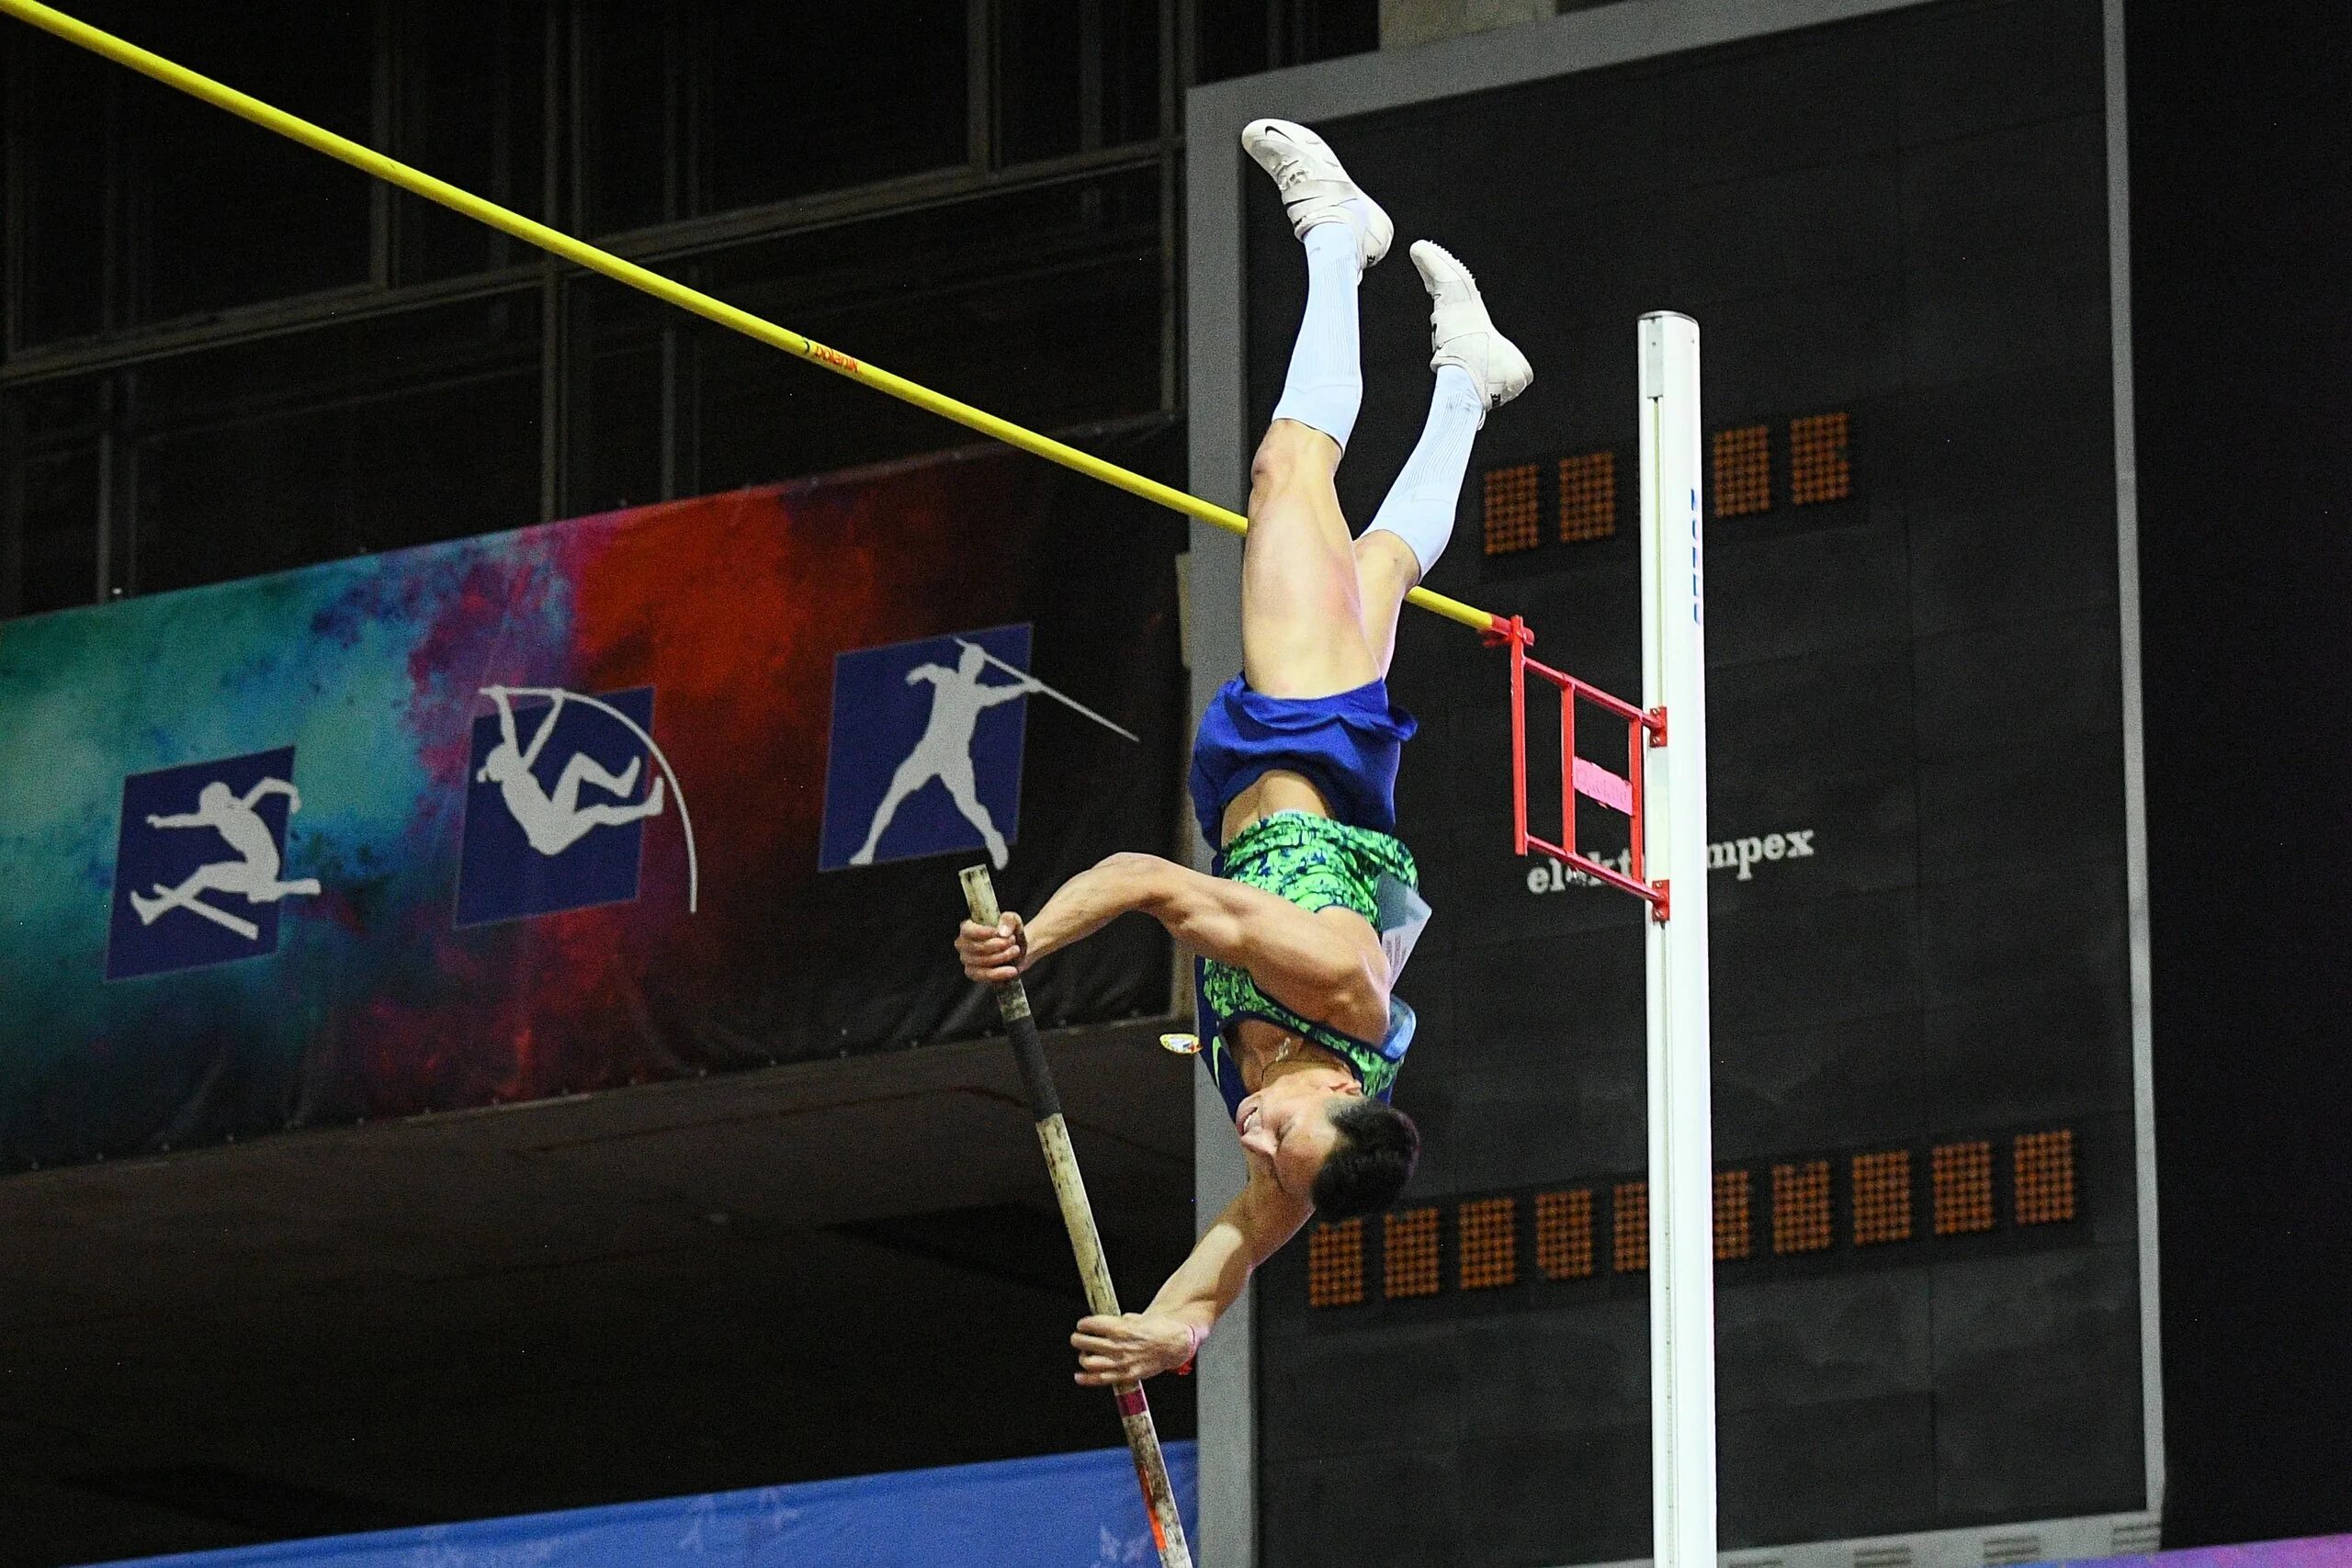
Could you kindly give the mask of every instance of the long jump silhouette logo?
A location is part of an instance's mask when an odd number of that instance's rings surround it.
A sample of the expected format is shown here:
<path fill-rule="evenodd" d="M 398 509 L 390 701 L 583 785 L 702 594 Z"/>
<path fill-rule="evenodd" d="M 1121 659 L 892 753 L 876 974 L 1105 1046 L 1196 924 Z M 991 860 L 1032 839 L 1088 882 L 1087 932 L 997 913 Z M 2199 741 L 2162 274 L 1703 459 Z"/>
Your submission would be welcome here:
<path fill-rule="evenodd" d="M 304 802 L 295 784 L 295 750 L 290 747 L 176 765 L 125 777 L 119 814 L 105 972 L 108 981 L 136 978 L 273 954 L 277 951 L 281 911 L 322 892 L 319 877 L 289 872 L 289 830 Z"/>
<path fill-rule="evenodd" d="M 237 858 L 201 864 L 175 887 L 155 885 L 146 896 L 133 891 L 128 897 L 141 924 L 152 925 L 169 910 L 179 909 L 199 916 L 251 942 L 260 938 L 258 925 L 204 900 L 207 892 L 233 894 L 254 903 L 275 903 L 288 896 L 315 896 L 322 890 L 316 878 L 281 879 L 282 858 L 273 832 L 254 807 L 266 795 L 284 795 L 289 814 L 300 809 L 300 795 L 288 781 L 266 777 L 240 797 L 223 782 L 206 784 L 195 812 L 147 815 L 146 825 L 154 829 L 209 829 L 219 834 Z"/>

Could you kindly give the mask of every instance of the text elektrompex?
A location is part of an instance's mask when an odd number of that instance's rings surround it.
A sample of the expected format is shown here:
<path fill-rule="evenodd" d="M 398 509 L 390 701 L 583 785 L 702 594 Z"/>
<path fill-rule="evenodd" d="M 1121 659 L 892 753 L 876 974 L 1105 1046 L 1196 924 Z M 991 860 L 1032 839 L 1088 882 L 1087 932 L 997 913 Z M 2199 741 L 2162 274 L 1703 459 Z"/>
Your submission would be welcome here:
<path fill-rule="evenodd" d="M 1756 864 L 1815 857 L 1816 829 L 1802 829 L 1711 841 L 1707 849 L 1710 871 L 1734 870 L 1736 881 L 1753 880 Z M 1557 892 L 1572 886 L 1600 886 L 1599 879 L 1549 859 L 1530 866 L 1526 875 L 1527 890 L 1536 894 Z M 1612 856 L 1595 856 L 1599 863 L 1623 874 L 1630 874 L 1630 850 Z"/>

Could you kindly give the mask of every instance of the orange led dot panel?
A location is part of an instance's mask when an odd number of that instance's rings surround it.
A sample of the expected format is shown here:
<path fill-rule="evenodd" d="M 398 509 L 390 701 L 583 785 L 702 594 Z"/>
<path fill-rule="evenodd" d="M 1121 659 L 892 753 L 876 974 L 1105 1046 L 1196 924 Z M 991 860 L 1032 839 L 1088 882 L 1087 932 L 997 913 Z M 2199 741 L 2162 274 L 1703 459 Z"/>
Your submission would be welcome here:
<path fill-rule="evenodd" d="M 1852 1209 L 1853 1240 L 1857 1247 L 1903 1241 L 1912 1237 L 1911 1157 L 1909 1151 L 1900 1150 L 1853 1156 L 1852 1164 Z"/>
<path fill-rule="evenodd" d="M 1539 1192 L 1536 1196 L 1536 1253 L 1538 1269 L 1544 1278 L 1552 1280 L 1591 1277 L 1595 1268 L 1592 1193 L 1588 1188 L 1569 1190 Z"/>
<path fill-rule="evenodd" d="M 1770 429 L 1766 424 L 1717 432 L 1713 437 L 1713 513 L 1718 519 L 1768 512 L 1771 500 Z"/>
<path fill-rule="evenodd" d="M 1847 413 L 1839 412 L 1792 420 L 1790 426 L 1791 501 L 1800 506 L 1847 499 L 1852 491 L 1849 449 L 1849 423 Z"/>
<path fill-rule="evenodd" d="M 1826 1250 L 1834 1243 L 1830 1166 L 1826 1159 L 1774 1166 L 1772 1176 L 1772 1226 L 1774 1253 L 1784 1255 Z"/>
<path fill-rule="evenodd" d="M 1489 470 L 1484 477 L 1484 552 L 1490 556 L 1508 554 L 1537 547 L 1542 542 L 1539 465 L 1531 463 Z"/>
<path fill-rule="evenodd" d="M 1748 1171 L 1736 1169 L 1716 1172 L 1713 1180 L 1713 1217 L 1714 1258 L 1719 1261 L 1747 1258 L 1753 1255 L 1753 1239 L 1751 1215 L 1751 1179 Z"/>
<path fill-rule="evenodd" d="M 1617 497 L 1613 451 L 1604 451 L 1560 459 L 1558 467 L 1559 488 L 1558 536 L 1564 542 L 1586 542 L 1612 536 L 1616 530 Z"/>
<path fill-rule="evenodd" d="M 1508 1196 L 1463 1202 L 1458 1212 L 1457 1276 L 1459 1288 L 1464 1291 L 1492 1289 L 1516 1283 L 1516 1200 Z"/>
<path fill-rule="evenodd" d="M 2014 1193 L 2016 1223 L 2022 1226 L 2068 1222 L 2077 1217 L 2074 1137 L 2071 1129 L 2018 1135 L 2014 1149 Z"/>
<path fill-rule="evenodd" d="M 1434 1206 L 1390 1213 L 1384 1217 L 1383 1291 L 1389 1300 L 1436 1295 L 1441 1288 L 1440 1248 L 1440 1211 Z"/>
<path fill-rule="evenodd" d="M 1646 1271 L 1648 1261 L 1646 1183 L 1640 1182 L 1616 1184 L 1612 1197 L 1612 1268 L 1618 1274 Z"/>
<path fill-rule="evenodd" d="M 1939 1236 L 1981 1233 L 1995 1228 L 1992 1146 L 1988 1141 L 1973 1141 L 1936 1146 L 1931 1156 L 1934 1234 Z"/>
<path fill-rule="evenodd" d="M 1309 1240 L 1309 1306 L 1322 1308 L 1361 1304 L 1366 1297 L 1363 1261 L 1363 1223 L 1360 1217 L 1317 1226 Z"/>

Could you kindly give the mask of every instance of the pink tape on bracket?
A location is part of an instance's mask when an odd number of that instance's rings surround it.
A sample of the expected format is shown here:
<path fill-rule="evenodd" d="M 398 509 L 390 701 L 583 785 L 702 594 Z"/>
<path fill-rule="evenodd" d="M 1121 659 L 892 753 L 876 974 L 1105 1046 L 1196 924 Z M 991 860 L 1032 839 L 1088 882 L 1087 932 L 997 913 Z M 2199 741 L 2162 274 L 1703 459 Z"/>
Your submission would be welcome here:
<path fill-rule="evenodd" d="M 1575 760 L 1573 773 L 1574 784 L 1577 792 L 1630 817 L 1633 812 L 1632 788 L 1629 781 L 1580 756 Z"/>

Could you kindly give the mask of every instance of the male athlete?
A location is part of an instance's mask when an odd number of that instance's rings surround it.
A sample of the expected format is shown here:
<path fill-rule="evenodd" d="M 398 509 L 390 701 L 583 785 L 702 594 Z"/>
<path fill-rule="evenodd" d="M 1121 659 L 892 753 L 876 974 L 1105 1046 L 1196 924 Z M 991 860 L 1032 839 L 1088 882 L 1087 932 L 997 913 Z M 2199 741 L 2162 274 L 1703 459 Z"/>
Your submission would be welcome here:
<path fill-rule="evenodd" d="M 1532 379 L 1528 361 L 1493 326 L 1469 271 L 1437 244 L 1417 242 L 1409 253 L 1431 298 L 1436 386 L 1425 432 L 1366 532 L 1351 541 L 1333 480 L 1362 399 L 1356 298 L 1361 273 L 1388 251 L 1393 225 L 1311 130 L 1271 118 L 1245 128 L 1243 147 L 1273 178 L 1307 256 L 1309 294 L 1283 391 L 1253 464 L 1242 587 L 1244 671 L 1212 699 L 1196 738 L 1189 785 L 1203 833 L 1222 848 L 1212 877 L 1149 855 L 1116 854 L 1062 886 L 1029 922 L 1009 912 L 994 929 L 965 921 L 956 944 L 971 978 L 1000 983 L 1127 912 L 1148 913 L 1196 954 L 1200 1034 L 1246 1156 L 1248 1181 L 1144 1312 L 1083 1319 L 1073 1336 L 1083 1385 L 1145 1378 L 1186 1363 L 1255 1269 L 1318 1211 L 1329 1220 L 1379 1211 L 1396 1200 L 1418 1158 L 1418 1132 L 1387 1100 L 1413 1031 L 1412 1010 L 1391 994 L 1396 964 L 1382 932 L 1421 918 L 1413 857 L 1393 835 L 1396 766 L 1415 721 L 1390 704 L 1385 682 L 1404 595 L 1436 563 L 1450 536 L 1472 442 L 1487 412 L 1518 395 Z"/>

